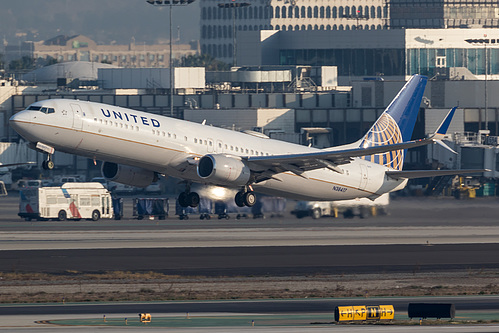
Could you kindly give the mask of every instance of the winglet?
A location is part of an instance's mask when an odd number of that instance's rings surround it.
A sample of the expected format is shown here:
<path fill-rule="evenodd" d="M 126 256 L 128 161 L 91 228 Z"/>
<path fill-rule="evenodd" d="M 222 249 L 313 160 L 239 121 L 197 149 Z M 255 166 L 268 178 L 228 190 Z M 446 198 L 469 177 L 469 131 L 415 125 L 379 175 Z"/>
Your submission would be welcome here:
<path fill-rule="evenodd" d="M 457 108 L 457 106 L 451 109 L 435 132 L 431 137 L 433 139 L 438 140 L 442 140 L 443 138 L 446 134 L 451 122 Z"/>
<path fill-rule="evenodd" d="M 442 141 L 442 140 L 446 134 L 451 122 L 455 112 L 457 108 L 457 106 L 451 109 L 446 116 L 442 122 L 434 133 L 430 138 L 435 142 L 451 152 L 457 155 L 457 152 L 456 152 L 443 142 Z"/>

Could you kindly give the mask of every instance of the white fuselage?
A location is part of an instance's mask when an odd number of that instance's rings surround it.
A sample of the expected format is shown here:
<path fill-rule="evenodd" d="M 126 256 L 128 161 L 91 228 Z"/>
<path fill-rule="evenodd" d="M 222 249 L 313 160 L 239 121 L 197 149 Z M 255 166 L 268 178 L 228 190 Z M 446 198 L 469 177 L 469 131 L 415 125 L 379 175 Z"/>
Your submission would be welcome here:
<path fill-rule="evenodd" d="M 34 143 L 41 142 L 63 152 L 84 156 L 94 159 L 134 166 L 199 183 L 207 182 L 198 176 L 195 165 L 186 163 L 187 158 L 199 158 L 207 154 L 225 154 L 237 156 L 266 156 L 316 152 L 321 150 L 312 148 L 191 122 L 104 104 L 74 100 L 53 99 L 35 103 L 40 106 L 55 108 L 54 114 L 31 110 L 22 111 L 11 117 L 11 124 L 24 138 Z M 268 194 L 303 200 L 338 200 L 362 197 L 375 198 L 384 193 L 401 189 L 406 185 L 406 180 L 396 180 L 385 176 L 385 171 L 390 169 L 384 166 L 354 157 L 351 163 L 341 165 L 342 174 L 326 168 L 308 171 L 301 177 L 291 172 L 279 173 L 279 180 L 271 179 L 252 185 L 255 191 Z"/>

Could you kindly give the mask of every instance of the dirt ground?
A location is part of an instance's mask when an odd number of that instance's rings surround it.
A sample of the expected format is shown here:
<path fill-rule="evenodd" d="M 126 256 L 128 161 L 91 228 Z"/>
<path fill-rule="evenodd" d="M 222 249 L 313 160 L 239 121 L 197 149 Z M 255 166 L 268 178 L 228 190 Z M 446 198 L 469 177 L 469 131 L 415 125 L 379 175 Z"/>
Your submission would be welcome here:
<path fill-rule="evenodd" d="M 437 273 L 421 273 L 341 275 L 290 276 L 286 277 L 191 277 L 171 276 L 155 273 L 110 272 L 103 274 L 83 274 L 76 272 L 69 272 L 63 275 L 0 273 L 0 303 L 65 302 L 100 301 L 142 301 L 240 299 L 305 298 L 400 296 L 419 296 L 482 295 L 499 294 L 499 270 L 471 270 Z"/>

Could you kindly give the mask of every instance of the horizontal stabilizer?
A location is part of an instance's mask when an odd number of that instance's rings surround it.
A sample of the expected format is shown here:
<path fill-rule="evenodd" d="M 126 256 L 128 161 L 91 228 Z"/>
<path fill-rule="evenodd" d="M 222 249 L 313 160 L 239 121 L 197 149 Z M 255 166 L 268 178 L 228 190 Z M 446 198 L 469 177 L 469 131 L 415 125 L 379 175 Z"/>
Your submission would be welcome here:
<path fill-rule="evenodd" d="M 396 179 L 405 178 L 403 179 L 423 178 L 440 176 L 451 175 L 456 175 L 472 173 L 480 173 L 490 171 L 489 169 L 462 169 L 460 170 L 419 170 L 397 171 L 386 171 L 386 175 L 392 178 Z"/>

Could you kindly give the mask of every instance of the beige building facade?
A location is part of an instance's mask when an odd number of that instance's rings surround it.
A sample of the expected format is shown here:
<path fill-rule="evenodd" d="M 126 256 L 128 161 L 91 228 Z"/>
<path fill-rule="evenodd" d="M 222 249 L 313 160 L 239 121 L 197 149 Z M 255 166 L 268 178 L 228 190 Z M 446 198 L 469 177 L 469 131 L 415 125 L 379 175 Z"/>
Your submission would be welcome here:
<path fill-rule="evenodd" d="M 155 67 L 160 68 L 169 67 L 169 44 L 163 44 L 150 45 L 142 44 L 137 44 L 133 42 L 127 45 L 119 45 L 115 44 L 107 45 L 101 45 L 84 35 L 68 36 L 61 35 L 48 40 L 33 43 L 33 55 L 34 59 L 51 57 L 55 59 L 59 62 L 76 61 L 80 61 L 103 62 L 122 67 L 130 68 L 151 67 Z M 199 53 L 197 47 L 192 47 L 188 44 L 173 44 L 173 59 L 179 59 L 183 56 L 192 55 Z"/>

